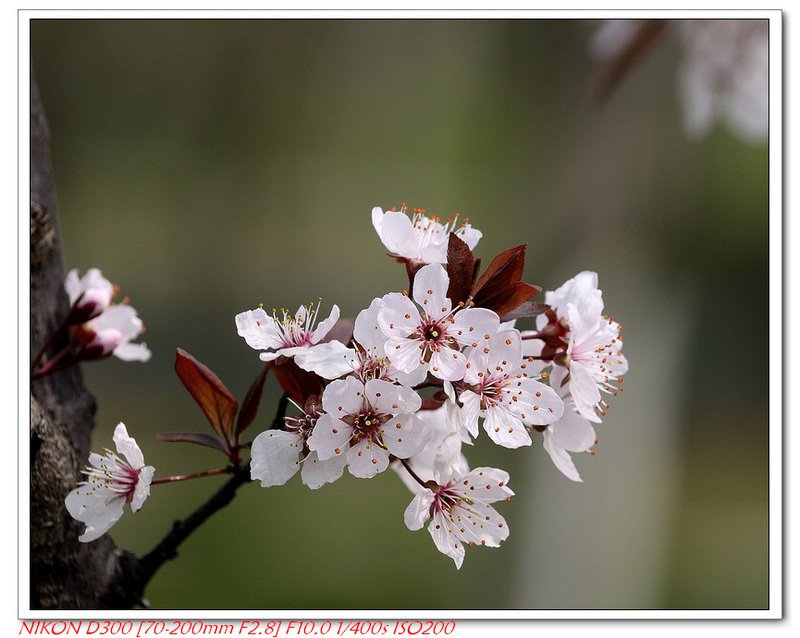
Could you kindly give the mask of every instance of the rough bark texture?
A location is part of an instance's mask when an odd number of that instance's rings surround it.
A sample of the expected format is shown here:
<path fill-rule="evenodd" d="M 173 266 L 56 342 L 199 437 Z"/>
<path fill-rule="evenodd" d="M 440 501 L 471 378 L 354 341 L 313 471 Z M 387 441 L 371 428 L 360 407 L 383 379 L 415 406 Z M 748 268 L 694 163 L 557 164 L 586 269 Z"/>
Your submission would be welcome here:
<path fill-rule="evenodd" d="M 137 595 L 129 596 L 113 584 L 132 557 L 117 549 L 107 536 L 87 544 L 77 541 L 85 526 L 71 519 L 64 505 L 64 498 L 73 487 L 88 456 L 91 431 L 94 425 L 95 400 L 84 387 L 79 367 L 73 367 L 39 379 L 31 385 L 30 434 L 31 491 L 30 496 L 31 551 L 30 570 L 30 604 L 32 609 L 93 609 L 130 607 L 137 601 Z M 30 266 L 30 353 L 33 358 L 69 310 L 69 302 L 63 287 L 64 271 L 57 220 L 57 208 L 50 161 L 49 133 L 34 76 L 31 71 L 30 115 L 31 119 L 30 162 L 31 257 Z M 64 342 L 54 344 L 50 354 L 63 346 Z"/>

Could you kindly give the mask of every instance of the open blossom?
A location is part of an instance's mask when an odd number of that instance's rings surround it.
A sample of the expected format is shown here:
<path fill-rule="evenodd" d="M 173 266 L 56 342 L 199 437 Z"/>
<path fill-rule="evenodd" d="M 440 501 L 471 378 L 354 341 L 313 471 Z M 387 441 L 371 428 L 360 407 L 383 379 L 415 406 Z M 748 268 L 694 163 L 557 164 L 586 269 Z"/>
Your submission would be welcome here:
<path fill-rule="evenodd" d="M 72 517 L 86 524 L 86 531 L 78 538 L 82 542 L 89 542 L 98 538 L 107 532 L 122 517 L 124 505 L 128 504 L 133 512 L 139 510 L 148 496 L 153 475 L 155 470 L 152 466 L 145 466 L 142 452 L 134 439 L 128 435 L 126 427 L 123 423 L 118 423 L 113 437 L 118 453 L 103 448 L 103 454 L 90 453 L 89 462 L 81 472 L 86 475 L 86 480 L 79 483 L 66 497 L 65 504 Z"/>
<path fill-rule="evenodd" d="M 477 544 L 496 547 L 509 536 L 509 531 L 504 519 L 490 504 L 500 500 L 507 500 L 515 494 L 507 486 L 509 475 L 504 471 L 494 468 L 480 467 L 466 473 L 439 474 L 426 490 L 420 491 L 413 499 L 404 513 L 404 519 L 408 528 L 413 531 L 421 529 L 426 521 L 430 519 L 428 529 L 438 550 L 452 558 L 459 570 L 463 562 L 466 546 Z"/>
<path fill-rule="evenodd" d="M 540 426 L 553 423 L 561 417 L 564 409 L 563 403 L 553 388 L 533 378 L 534 371 L 528 372 L 529 363 L 522 355 L 522 340 L 519 332 L 513 329 L 498 332 L 487 340 L 468 351 L 466 369 L 463 381 L 458 383 L 458 402 L 462 405 L 460 417 L 463 424 L 473 437 L 478 435 L 478 419 L 482 416 L 484 429 L 494 442 L 505 447 L 515 448 L 532 444 L 527 426 L 534 425 Z"/>
<path fill-rule="evenodd" d="M 317 312 L 312 302 L 309 307 L 301 306 L 295 314 L 291 315 L 284 309 L 281 317 L 274 309 L 271 316 L 261 307 L 238 314 L 234 317 L 238 333 L 252 349 L 266 350 L 259 355 L 261 360 L 266 362 L 274 360 L 281 356 L 293 357 L 298 366 L 307 371 L 315 371 L 316 365 L 327 357 L 330 344 L 320 343 L 338 321 L 340 313 L 338 306 L 334 305 L 328 317 L 317 325 Z"/>
<path fill-rule="evenodd" d="M 421 407 L 421 398 L 411 389 L 378 379 L 369 380 L 364 383 L 352 376 L 334 381 L 326 387 L 322 397 L 323 410 L 307 443 L 310 450 L 316 452 L 320 460 L 324 461 L 337 456 L 346 456 L 350 474 L 360 478 L 370 478 L 388 467 L 390 454 L 400 458 L 408 458 L 419 452 L 428 442 L 429 434 L 414 413 Z"/>
<path fill-rule="evenodd" d="M 449 279 L 444 267 L 438 264 L 423 266 L 416 274 L 412 292 L 413 302 L 404 293 L 390 293 L 384 296 L 378 315 L 379 325 L 388 338 L 385 345 L 386 356 L 400 370 L 408 374 L 421 367 L 435 377 L 444 380 L 457 380 L 463 377 L 466 367 L 466 359 L 460 347 L 477 345 L 481 340 L 487 339 L 499 329 L 499 317 L 493 311 L 483 308 L 453 309 L 447 294 Z"/>
<path fill-rule="evenodd" d="M 584 418 L 597 423 L 601 422 L 600 414 L 604 413 L 603 393 L 615 394 L 618 389 L 617 385 L 628 368 L 627 360 L 622 353 L 622 339 L 618 323 L 602 314 L 603 308 L 602 292 L 597 288 L 597 273 L 584 271 L 568 281 L 557 290 L 546 293 L 546 301 L 568 328 L 565 338 L 565 352 L 556 357 L 550 376 L 551 387 L 567 385 L 576 409 Z M 537 355 L 541 345 L 536 339 L 526 343 L 525 355 Z M 541 328 L 546 324 L 547 318 L 541 315 L 538 320 Z"/>
<path fill-rule="evenodd" d="M 299 415 L 285 418 L 286 430 L 268 430 L 256 436 L 252 443 L 251 452 L 251 479 L 260 480 L 263 487 L 282 485 L 300 470 L 302 482 L 312 489 L 317 489 L 328 483 L 333 482 L 342 476 L 346 460 L 344 455 L 333 457 L 324 461 L 320 460 L 315 451 L 309 451 L 306 443 L 320 415 L 318 400 L 311 396 Z"/>
<path fill-rule="evenodd" d="M 568 478 L 576 482 L 583 482 L 571 457 L 570 453 L 588 452 L 597 443 L 596 434 L 591 422 L 579 414 L 575 409 L 571 397 L 567 396 L 564 400 L 565 409 L 561 418 L 555 423 L 548 425 L 542 432 L 544 448 L 548 453 L 555 466 Z"/>
<path fill-rule="evenodd" d="M 457 215 L 443 224 L 439 218 L 426 216 L 423 210 L 414 209 L 411 219 L 405 214 L 405 205 L 402 211 L 391 210 L 384 212 L 379 206 L 372 209 L 372 223 L 382 242 L 391 255 L 421 264 L 447 263 L 447 249 L 450 232 L 454 233 L 467 244 L 470 249 L 474 249 L 483 234 L 474 228 L 466 221 L 459 225 Z"/>
<path fill-rule="evenodd" d="M 345 350 L 344 358 L 350 371 L 363 382 L 373 379 L 380 379 L 392 382 L 396 382 L 407 387 L 413 387 L 423 382 L 426 376 L 426 370 L 418 368 L 409 373 L 399 370 L 386 355 L 385 345 L 388 338 L 381 329 L 378 319 L 378 313 L 382 305 L 382 298 L 376 298 L 371 302 L 370 306 L 359 313 L 355 320 L 353 332 L 353 338 L 356 347 Z"/>

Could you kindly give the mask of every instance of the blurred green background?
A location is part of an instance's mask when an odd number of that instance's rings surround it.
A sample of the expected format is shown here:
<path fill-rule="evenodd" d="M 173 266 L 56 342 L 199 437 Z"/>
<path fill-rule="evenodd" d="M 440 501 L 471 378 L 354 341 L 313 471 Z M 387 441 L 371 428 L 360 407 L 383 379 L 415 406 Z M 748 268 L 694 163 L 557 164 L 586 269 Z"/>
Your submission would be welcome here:
<path fill-rule="evenodd" d="M 210 450 L 156 441 L 156 432 L 208 429 L 207 422 L 172 370 L 177 346 L 213 368 L 240 401 L 261 366 L 257 355 L 236 334 L 233 316 L 258 304 L 292 309 L 319 297 L 353 317 L 375 297 L 406 287 L 404 268 L 387 257 L 370 223 L 370 209 L 408 204 L 445 218 L 457 212 L 485 233 L 475 252 L 486 262 L 500 251 L 527 241 L 526 281 L 552 290 L 581 270 L 597 270 L 607 309 L 622 325 L 630 371 L 598 434 L 597 454 L 575 459 L 585 483 L 571 483 L 554 468 L 536 436 L 533 447 L 506 451 L 480 437 L 467 453 L 471 464 L 507 468 L 516 497 L 499 506 L 512 535 L 499 549 L 470 548 L 461 571 L 435 549 L 427 531 L 409 532 L 402 517 L 411 496 L 392 472 L 361 481 L 348 476 L 315 492 L 294 479 L 281 488 L 245 485 L 231 505 L 214 516 L 155 577 L 145 593 L 154 609 L 763 609 L 769 605 L 768 480 L 768 152 L 718 128 L 702 141 L 684 136 L 676 85 L 677 39 L 668 37 L 629 75 L 605 105 L 592 104 L 587 94 L 597 68 L 587 44 L 598 24 L 583 20 L 45 20 L 30 23 L 32 61 L 49 121 L 66 269 L 100 267 L 131 301 L 148 327 L 144 338 L 154 355 L 148 364 L 109 361 L 83 366 L 87 385 L 99 400 L 95 445 L 109 444 L 115 423 L 124 421 L 160 477 L 218 466 L 223 458 Z M 219 485 L 218 479 L 154 487 L 145 508 L 118 523 L 110 533 L 121 547 L 144 553 Z M 270 378 L 253 436 L 271 420 L 278 393 Z"/>

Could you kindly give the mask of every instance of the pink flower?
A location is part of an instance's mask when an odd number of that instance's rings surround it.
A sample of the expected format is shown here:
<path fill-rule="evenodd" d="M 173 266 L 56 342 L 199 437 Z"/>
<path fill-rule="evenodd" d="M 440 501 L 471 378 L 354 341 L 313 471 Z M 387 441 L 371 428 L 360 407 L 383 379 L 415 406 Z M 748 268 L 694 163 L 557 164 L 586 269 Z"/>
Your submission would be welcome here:
<path fill-rule="evenodd" d="M 286 430 L 271 429 L 261 433 L 253 440 L 251 450 L 251 479 L 260 480 L 262 487 L 282 485 L 300 469 L 302 482 L 312 489 L 317 489 L 340 478 L 345 467 L 345 456 L 336 456 L 321 462 L 316 452 L 309 451 L 306 443 L 311 434 L 320 415 L 318 411 L 318 399 L 312 397 L 307 402 L 300 415 L 285 418 Z"/>
<path fill-rule="evenodd" d="M 414 497 L 404 513 L 404 519 L 408 528 L 413 531 L 421 529 L 425 522 L 430 519 L 428 529 L 438 550 L 452 558 L 459 570 L 463 562 L 466 546 L 477 544 L 496 547 L 509 536 L 509 531 L 504 518 L 496 512 L 490 504 L 500 500 L 507 500 L 515 494 L 507 487 L 509 475 L 500 469 L 481 467 L 464 474 L 440 475 L 429 486 Z"/>
<path fill-rule="evenodd" d="M 113 438 L 119 453 L 103 448 L 103 454 L 90 453 L 89 462 L 82 471 L 87 478 L 68 494 L 64 502 L 72 517 L 86 524 L 86 531 L 78 538 L 82 542 L 89 542 L 98 538 L 107 532 L 122 517 L 124 504 L 128 504 L 134 513 L 139 510 L 148 496 L 153 475 L 155 470 L 152 466 L 145 466 L 142 452 L 134 439 L 128 435 L 126 427 L 123 423 L 118 423 Z"/>
<path fill-rule="evenodd" d="M 603 308 L 602 292 L 597 288 L 597 273 L 586 271 L 579 274 L 554 291 L 546 293 L 545 301 L 553 308 L 559 318 L 564 320 L 569 329 L 565 337 L 565 352 L 556 356 L 550 377 L 550 385 L 554 387 L 567 386 L 578 413 L 588 420 L 599 423 L 607 405 L 603 400 L 602 393 L 616 394 L 621 377 L 627 372 L 628 364 L 622 352 L 622 339 L 618 323 L 602 314 Z M 526 342 L 525 354 L 535 356 L 540 352 L 541 344 L 537 339 Z M 539 319 L 541 328 L 546 324 L 547 318 L 542 315 Z"/>
<path fill-rule="evenodd" d="M 463 382 L 455 384 L 459 389 L 458 400 L 462 406 L 461 415 L 463 424 L 474 438 L 478 433 L 478 419 L 482 416 L 484 429 L 494 442 L 505 447 L 515 448 L 532 444 L 527 426 L 534 425 L 540 426 L 554 423 L 562 416 L 564 409 L 563 403 L 557 393 L 551 387 L 531 377 L 536 373 L 527 371 L 528 363 L 522 356 L 522 341 L 518 330 L 502 330 L 483 343 L 469 350 Z"/>
<path fill-rule="evenodd" d="M 381 240 L 391 255 L 420 265 L 437 263 L 442 264 L 447 262 L 447 249 L 450 233 L 454 233 L 472 249 L 476 246 L 482 235 L 480 231 L 476 230 L 466 221 L 459 225 L 458 215 L 442 224 L 439 218 L 426 216 L 423 210 L 415 209 L 410 219 L 406 214 L 405 204 L 402 212 L 393 210 L 384 212 L 381 208 L 375 207 L 372 211 L 372 219 L 373 225 Z"/>
<path fill-rule="evenodd" d="M 388 468 L 390 455 L 400 458 L 407 458 L 419 452 L 428 442 L 429 434 L 414 413 L 421 407 L 421 398 L 412 390 L 383 380 L 375 379 L 362 382 L 352 376 L 334 381 L 327 386 L 322 397 L 323 410 L 307 442 L 309 450 L 317 453 L 319 459 L 323 461 L 339 456 L 346 456 L 350 474 L 360 478 L 370 478 Z"/>
<path fill-rule="evenodd" d="M 381 329 L 388 338 L 385 345 L 386 355 L 398 370 L 410 374 L 420 367 L 439 379 L 454 381 L 463 378 L 466 367 L 466 359 L 460 347 L 475 344 L 490 337 L 499 327 L 499 318 L 493 311 L 482 308 L 453 309 L 447 294 L 449 279 L 444 267 L 438 264 L 423 266 L 416 274 L 412 291 L 413 302 L 403 293 L 390 293 L 384 296 L 378 315 L 378 322 Z"/>
<path fill-rule="evenodd" d="M 271 317 L 261 307 L 238 314 L 235 318 L 238 333 L 252 349 L 267 350 L 259 355 L 260 359 L 266 362 L 274 360 L 281 356 L 293 357 L 298 366 L 307 371 L 316 371 L 315 367 L 329 355 L 330 344 L 320 343 L 338 321 L 340 312 L 338 306 L 334 305 L 329 316 L 317 325 L 317 311 L 312 303 L 307 307 L 301 306 L 293 316 L 283 309 L 280 317 L 274 309 Z"/>

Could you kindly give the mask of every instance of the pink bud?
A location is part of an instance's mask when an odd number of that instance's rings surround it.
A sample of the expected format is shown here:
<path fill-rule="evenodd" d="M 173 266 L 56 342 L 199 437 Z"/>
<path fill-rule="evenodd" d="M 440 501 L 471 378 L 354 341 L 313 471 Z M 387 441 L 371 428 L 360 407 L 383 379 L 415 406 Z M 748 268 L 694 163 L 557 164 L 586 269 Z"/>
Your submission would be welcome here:
<path fill-rule="evenodd" d="M 123 339 L 123 334 L 117 329 L 110 328 L 93 333 L 80 349 L 79 358 L 84 360 L 99 359 L 110 356 Z"/>

